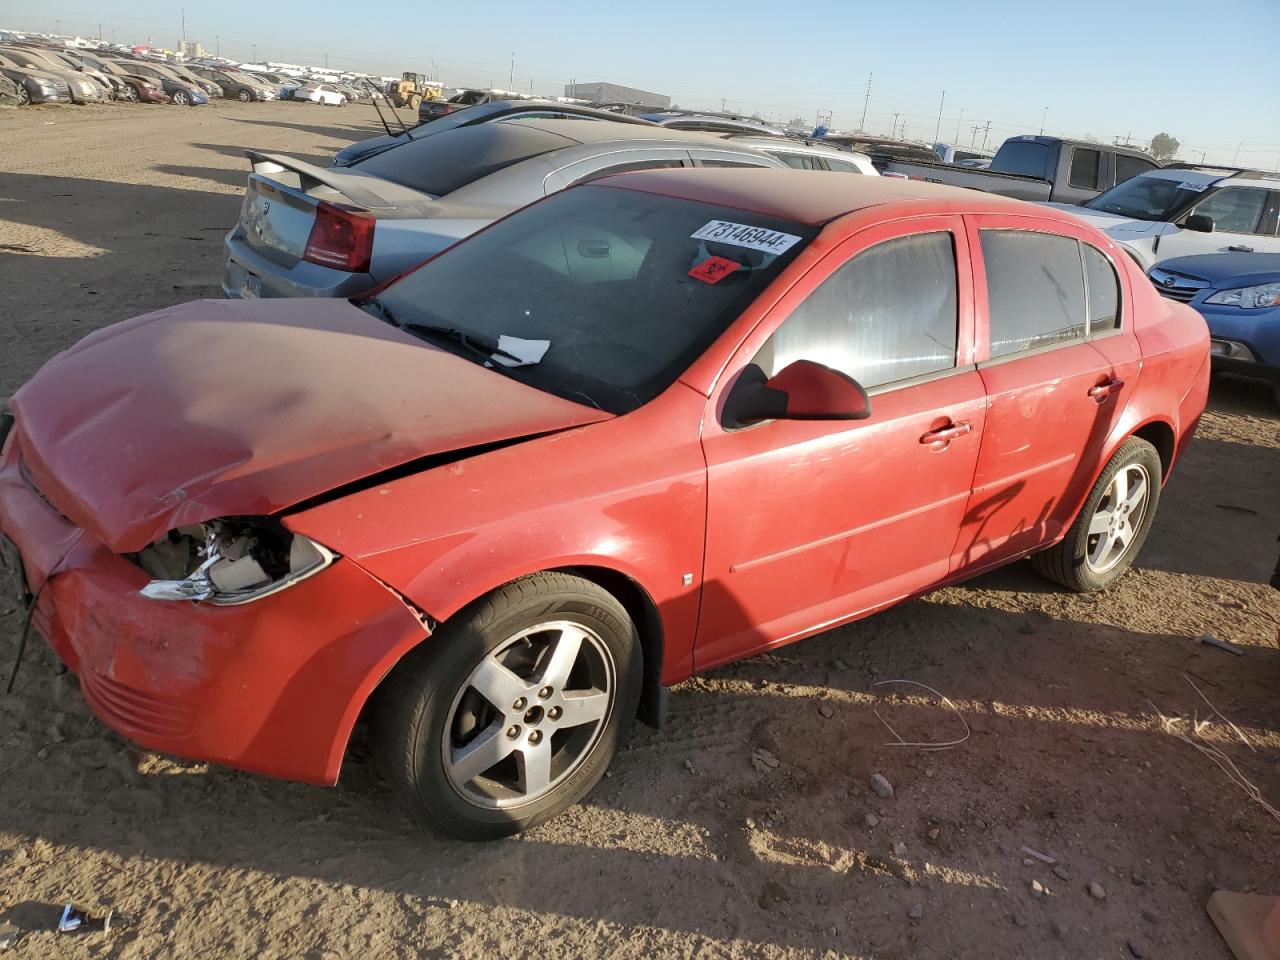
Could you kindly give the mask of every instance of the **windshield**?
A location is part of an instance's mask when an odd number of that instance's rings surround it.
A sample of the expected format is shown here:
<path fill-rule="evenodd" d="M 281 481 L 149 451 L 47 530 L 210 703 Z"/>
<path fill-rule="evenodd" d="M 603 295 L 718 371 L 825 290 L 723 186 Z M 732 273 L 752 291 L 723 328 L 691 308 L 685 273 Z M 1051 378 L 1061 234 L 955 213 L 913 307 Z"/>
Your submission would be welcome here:
<path fill-rule="evenodd" d="M 1121 183 L 1088 202 L 1085 207 L 1116 214 L 1129 218 L 1150 221 L 1169 221 L 1183 206 L 1194 201 L 1212 182 L 1191 182 L 1160 176 L 1141 175 Z"/>
<path fill-rule="evenodd" d="M 663 391 L 708 347 L 817 232 L 814 228 L 745 211 L 604 186 L 575 187 L 523 210 L 450 249 L 383 291 L 378 300 L 400 326 L 429 325 L 463 333 L 533 361 L 520 366 L 503 365 L 511 376 L 547 392 L 617 414 L 637 408 Z"/>

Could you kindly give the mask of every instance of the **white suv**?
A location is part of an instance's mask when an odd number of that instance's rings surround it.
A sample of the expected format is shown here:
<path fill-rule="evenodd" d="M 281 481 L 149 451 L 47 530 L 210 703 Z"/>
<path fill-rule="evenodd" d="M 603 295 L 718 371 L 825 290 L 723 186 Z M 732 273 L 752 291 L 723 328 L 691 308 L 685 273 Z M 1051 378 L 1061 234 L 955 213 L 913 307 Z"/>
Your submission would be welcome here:
<path fill-rule="evenodd" d="M 1231 251 L 1256 252 L 1280 252 L 1280 175 L 1210 167 L 1166 167 L 1133 177 L 1081 206 L 1049 204 L 1077 215 L 1115 240 L 1146 270 L 1163 260 L 1187 255 Z"/>

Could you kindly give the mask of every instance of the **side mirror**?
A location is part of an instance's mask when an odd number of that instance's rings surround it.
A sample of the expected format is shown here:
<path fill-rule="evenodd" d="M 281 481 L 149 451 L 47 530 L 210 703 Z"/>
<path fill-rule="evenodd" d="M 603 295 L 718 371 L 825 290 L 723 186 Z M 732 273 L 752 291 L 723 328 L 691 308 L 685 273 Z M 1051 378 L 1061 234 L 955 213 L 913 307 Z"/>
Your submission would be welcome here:
<path fill-rule="evenodd" d="M 1183 223 L 1184 229 L 1196 232 L 1213 233 L 1215 226 L 1213 218 L 1206 215 L 1193 213 L 1186 218 Z"/>
<path fill-rule="evenodd" d="M 865 389 L 854 379 L 840 372 L 813 361 L 799 360 L 790 364 L 771 378 L 766 378 L 762 370 L 753 363 L 745 369 L 731 390 L 723 412 L 726 425 L 740 425 L 770 419 L 793 420 L 861 420 L 870 416 L 871 404 Z"/>

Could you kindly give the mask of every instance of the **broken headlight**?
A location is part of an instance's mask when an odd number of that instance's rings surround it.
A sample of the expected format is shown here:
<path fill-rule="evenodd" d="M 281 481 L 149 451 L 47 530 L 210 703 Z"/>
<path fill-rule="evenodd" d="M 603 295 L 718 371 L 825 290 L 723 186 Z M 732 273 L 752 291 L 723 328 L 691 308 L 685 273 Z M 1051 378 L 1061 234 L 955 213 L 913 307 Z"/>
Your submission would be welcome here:
<path fill-rule="evenodd" d="M 175 529 L 134 556 L 136 563 L 155 578 L 139 591 L 145 597 L 158 600 L 191 600 L 223 605 L 244 603 L 272 594 L 325 569 L 336 557 L 335 553 L 305 537 L 287 530 L 276 519 L 260 517 L 231 517 Z"/>

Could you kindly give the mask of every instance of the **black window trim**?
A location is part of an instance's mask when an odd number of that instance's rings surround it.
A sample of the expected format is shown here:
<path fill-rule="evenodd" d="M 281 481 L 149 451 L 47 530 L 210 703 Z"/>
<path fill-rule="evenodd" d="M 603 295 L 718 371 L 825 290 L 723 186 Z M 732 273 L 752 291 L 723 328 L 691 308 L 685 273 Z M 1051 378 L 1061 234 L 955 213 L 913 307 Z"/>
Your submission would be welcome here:
<path fill-rule="evenodd" d="M 1028 227 L 979 227 L 979 256 L 982 256 L 984 282 L 987 282 L 986 260 L 981 251 L 981 235 L 984 231 L 1034 233 L 1070 240 L 1076 243 L 1081 267 L 1084 290 L 1085 315 L 1084 319 L 1085 333 L 1082 337 L 1074 337 L 980 361 L 975 365 L 980 369 L 1056 350 L 1104 339 L 1124 333 L 1126 329 L 1126 307 L 1118 271 L 1113 260 L 1106 251 L 1090 243 L 1086 244 L 1101 254 L 1116 275 L 1117 289 L 1117 312 L 1121 324 L 1101 333 L 1091 333 L 1092 322 L 1088 307 L 1088 275 L 1084 260 L 1084 247 L 1087 242 L 1074 237 L 1047 230 Z M 990 311 L 988 302 L 987 331 L 985 347 L 989 353 L 991 340 L 990 327 Z"/>

